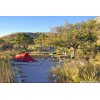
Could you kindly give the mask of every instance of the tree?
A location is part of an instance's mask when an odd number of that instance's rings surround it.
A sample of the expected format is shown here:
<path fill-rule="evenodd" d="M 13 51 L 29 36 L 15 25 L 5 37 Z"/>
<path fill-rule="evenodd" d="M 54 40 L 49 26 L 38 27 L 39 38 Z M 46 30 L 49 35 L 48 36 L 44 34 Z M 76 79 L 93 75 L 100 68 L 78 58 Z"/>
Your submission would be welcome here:
<path fill-rule="evenodd" d="M 68 24 L 66 25 L 66 29 L 67 29 L 66 34 L 68 35 L 66 37 L 67 39 L 66 39 L 66 46 L 68 49 L 72 49 L 72 52 L 71 52 L 71 58 L 75 58 L 76 55 L 76 50 L 78 49 L 78 46 L 79 46 L 79 39 L 78 39 L 79 30 L 80 30 L 79 24 Z M 73 49 L 72 48 L 73 48 Z"/>
<path fill-rule="evenodd" d="M 34 43 L 33 38 L 30 36 L 24 33 L 20 33 L 16 36 L 16 40 L 15 40 L 17 44 L 23 47 L 26 52 L 27 52 L 28 46 L 33 43 Z"/>
<path fill-rule="evenodd" d="M 36 40 L 35 38 L 35 43 L 40 45 L 40 47 L 44 47 L 48 45 L 47 42 L 48 44 L 48 40 L 46 40 L 50 38 L 45 34 L 41 34 Z"/>
<path fill-rule="evenodd" d="M 96 42 L 98 38 L 97 37 L 96 31 L 97 27 L 96 22 L 95 20 L 89 20 L 89 21 L 84 23 L 80 23 L 81 29 L 78 35 L 78 37 L 80 44 L 81 49 L 86 56 L 87 61 L 89 62 L 90 56 L 94 55 L 96 52 L 95 53 L 95 48 Z"/>
<path fill-rule="evenodd" d="M 55 27 L 54 30 L 55 28 L 55 32 L 59 33 L 58 35 L 56 34 L 55 33 L 56 36 L 54 40 L 52 37 L 52 43 L 53 41 L 55 45 L 58 46 L 66 46 L 66 48 L 70 49 L 68 50 L 72 49 L 71 52 L 72 50 L 71 55 L 71 57 L 74 58 L 76 57 L 76 52 L 78 48 L 79 50 L 79 46 L 84 52 L 85 50 L 87 54 L 90 53 L 90 49 L 92 53 L 93 50 L 91 49 L 95 47 L 94 46 L 97 40 L 97 34 L 98 26 L 100 25 L 97 25 L 95 20 L 90 20 L 86 22 L 84 22 L 73 24 L 67 23 L 66 25 L 59 27 Z M 62 40 L 62 36 L 58 36 L 61 35 L 63 35 L 63 38 Z"/>

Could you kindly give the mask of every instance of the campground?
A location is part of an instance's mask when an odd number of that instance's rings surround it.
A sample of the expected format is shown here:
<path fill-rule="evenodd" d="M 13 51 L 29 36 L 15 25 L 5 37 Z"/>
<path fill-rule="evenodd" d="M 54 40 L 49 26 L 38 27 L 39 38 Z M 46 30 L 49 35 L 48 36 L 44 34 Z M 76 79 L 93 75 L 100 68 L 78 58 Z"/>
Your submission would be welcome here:
<path fill-rule="evenodd" d="M 0 66 L 1 64 L 0 71 L 0 82 L 5 83 L 46 83 L 50 82 L 63 83 L 68 83 L 95 82 L 100 82 L 100 24 L 97 19 L 90 19 L 85 22 L 81 22 L 73 24 L 71 23 L 67 23 L 64 25 L 58 27 L 53 27 L 53 30 L 49 32 L 35 32 L 37 33 L 29 32 L 18 32 L 9 34 L 4 36 L 0 38 Z"/>

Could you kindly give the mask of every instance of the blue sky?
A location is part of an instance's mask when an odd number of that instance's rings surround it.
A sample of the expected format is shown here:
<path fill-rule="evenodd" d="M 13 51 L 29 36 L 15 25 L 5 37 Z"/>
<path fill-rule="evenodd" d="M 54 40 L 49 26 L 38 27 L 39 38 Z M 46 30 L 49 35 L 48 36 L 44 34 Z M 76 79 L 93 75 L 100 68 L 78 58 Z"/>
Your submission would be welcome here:
<path fill-rule="evenodd" d="M 1 36 L 12 33 L 13 32 L 49 32 L 51 27 L 63 25 L 67 22 L 74 23 L 83 21 L 87 21 L 87 20 L 95 18 L 95 16 L 0 16 L 0 36 Z"/>

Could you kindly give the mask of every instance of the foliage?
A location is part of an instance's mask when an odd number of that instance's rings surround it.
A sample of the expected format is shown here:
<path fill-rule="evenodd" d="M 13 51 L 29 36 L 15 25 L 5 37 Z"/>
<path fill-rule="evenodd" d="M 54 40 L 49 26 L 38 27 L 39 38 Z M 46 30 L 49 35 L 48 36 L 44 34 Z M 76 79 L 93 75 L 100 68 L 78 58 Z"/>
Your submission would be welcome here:
<path fill-rule="evenodd" d="M 90 20 L 86 22 L 82 22 L 74 24 L 67 23 L 66 25 L 59 27 L 61 26 L 57 27 L 54 27 L 53 31 L 54 29 L 56 33 L 52 35 L 53 34 L 49 35 L 49 38 L 47 38 L 51 40 L 51 45 L 52 43 L 55 48 L 57 46 L 66 48 L 70 50 L 72 47 L 73 49 L 70 55 L 72 56 L 72 54 L 74 58 L 75 58 L 77 54 L 76 55 L 77 49 L 81 49 L 83 52 L 87 52 L 85 53 L 84 53 L 87 57 L 89 53 L 90 56 L 92 52 L 93 53 L 95 52 L 93 51 L 95 46 L 98 39 L 98 36 L 97 31 L 100 29 L 98 28 L 100 25 L 98 24 L 97 24 L 95 20 Z M 45 42 L 49 41 L 46 38 Z M 50 38 L 51 36 L 52 40 Z M 91 53 L 90 51 L 91 49 Z M 57 34 L 58 33 L 60 34 Z"/>
<path fill-rule="evenodd" d="M 43 34 L 41 34 L 36 40 L 35 38 L 35 43 L 37 44 L 41 44 L 39 45 L 42 46 L 45 44 L 45 40 L 47 37 L 47 35 Z"/>
<path fill-rule="evenodd" d="M 13 44 L 8 42 L 5 42 L 1 44 L 1 46 L 2 50 L 6 50 L 13 49 Z"/>
<path fill-rule="evenodd" d="M 26 52 L 28 47 L 28 46 L 33 43 L 33 38 L 31 36 L 24 34 L 26 33 L 20 33 L 22 34 L 19 33 L 16 38 L 16 40 L 15 40 L 18 45 L 22 46 L 25 50 Z"/>
<path fill-rule="evenodd" d="M 57 66 L 52 68 L 51 71 L 52 77 L 51 75 L 51 79 L 56 80 L 56 82 L 64 82 L 62 83 L 67 82 L 100 82 L 100 66 L 94 66 L 90 64 L 88 64 L 84 66 L 77 66 L 79 65 L 69 66 L 69 65 L 65 63 L 64 66 Z M 54 75 L 54 78 L 52 78 L 53 77 Z"/>
<path fill-rule="evenodd" d="M 0 44 L 4 43 L 5 41 L 6 40 L 0 39 Z"/>
<path fill-rule="evenodd" d="M 10 83 L 14 82 L 14 73 L 13 73 L 11 61 L 10 62 L 9 56 L 5 55 L 7 56 L 2 55 L 1 57 L 0 55 L 0 83 Z"/>

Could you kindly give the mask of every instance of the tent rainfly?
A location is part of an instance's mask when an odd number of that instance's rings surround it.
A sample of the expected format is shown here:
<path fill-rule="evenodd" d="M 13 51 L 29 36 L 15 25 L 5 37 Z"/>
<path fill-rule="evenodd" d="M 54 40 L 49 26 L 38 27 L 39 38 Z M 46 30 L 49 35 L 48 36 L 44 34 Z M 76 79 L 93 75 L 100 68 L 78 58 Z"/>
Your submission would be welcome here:
<path fill-rule="evenodd" d="M 29 54 L 30 53 L 20 53 L 22 54 L 15 55 L 14 58 L 15 61 L 26 62 L 35 62 L 36 60 L 32 58 Z"/>

